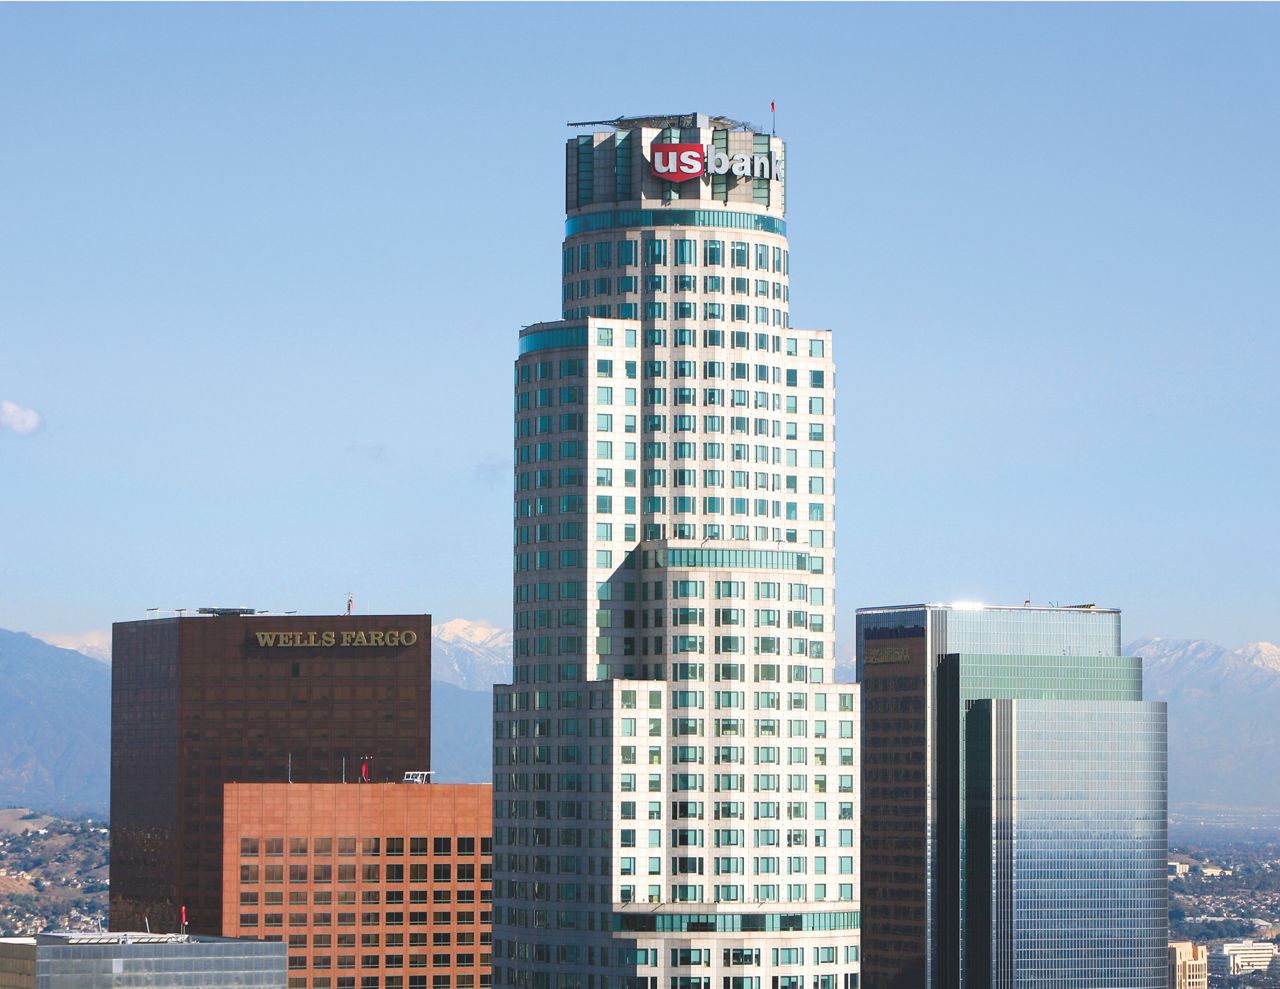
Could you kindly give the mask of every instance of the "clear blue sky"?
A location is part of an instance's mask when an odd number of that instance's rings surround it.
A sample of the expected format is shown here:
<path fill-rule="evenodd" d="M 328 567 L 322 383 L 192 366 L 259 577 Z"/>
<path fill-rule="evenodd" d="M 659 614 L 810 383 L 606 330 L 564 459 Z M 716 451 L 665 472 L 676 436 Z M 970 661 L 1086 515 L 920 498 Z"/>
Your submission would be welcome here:
<path fill-rule="evenodd" d="M 771 98 L 789 148 L 793 321 L 834 328 L 839 369 L 840 623 L 847 651 L 854 607 L 916 600 L 1095 601 L 1126 609 L 1126 636 L 1208 637 L 1229 646 L 1280 636 L 1280 319 L 1280 6 L 788 6 L 48 6 L 0 5 L 0 401 L 0 559 L 0 627 L 51 632 L 102 628 L 147 609 L 219 604 L 337 612 L 353 590 L 359 611 L 423 611 L 507 623 L 510 611 L 510 369 L 520 325 L 558 316 L 565 121 L 692 109 L 766 122 Z"/>

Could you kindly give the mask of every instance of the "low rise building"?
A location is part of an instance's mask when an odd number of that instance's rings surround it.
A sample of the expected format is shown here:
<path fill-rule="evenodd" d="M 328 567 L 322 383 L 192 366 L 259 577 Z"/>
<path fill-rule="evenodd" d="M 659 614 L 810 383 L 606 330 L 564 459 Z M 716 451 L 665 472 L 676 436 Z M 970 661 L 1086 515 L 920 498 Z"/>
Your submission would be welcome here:
<path fill-rule="evenodd" d="M 1214 948 L 1209 957 L 1209 973 L 1216 978 L 1226 978 L 1256 972 L 1265 972 L 1277 954 L 1277 945 L 1271 942 L 1247 940 L 1236 942 L 1228 942 Z"/>
<path fill-rule="evenodd" d="M 206 989 L 234 985 L 243 989 L 285 989 L 286 953 L 284 944 L 197 935 L 114 932 L 110 933 L 52 933 L 23 938 L 0 938 L 0 989 L 105 989 L 128 986 L 132 989 Z"/>
<path fill-rule="evenodd" d="M 1208 953 L 1206 947 L 1189 941 L 1169 942 L 1169 972 L 1168 983 L 1169 989 L 1208 989 Z"/>
<path fill-rule="evenodd" d="M 222 929 L 226 936 L 270 939 L 287 943 L 288 989 L 486 989 L 491 985 L 492 789 L 488 784 L 293 784 L 232 783 L 224 785 Z"/>

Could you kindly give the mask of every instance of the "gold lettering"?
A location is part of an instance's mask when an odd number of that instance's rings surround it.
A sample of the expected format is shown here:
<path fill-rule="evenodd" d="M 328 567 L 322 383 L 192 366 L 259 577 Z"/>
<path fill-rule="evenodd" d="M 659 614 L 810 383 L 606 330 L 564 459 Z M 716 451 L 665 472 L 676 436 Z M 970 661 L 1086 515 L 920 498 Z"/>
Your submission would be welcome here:
<path fill-rule="evenodd" d="M 903 646 L 879 645 L 867 647 L 864 653 L 864 665 L 875 665 L 908 662 L 910 658 L 907 648 Z"/>
<path fill-rule="evenodd" d="M 360 630 L 326 631 L 315 631 L 254 632 L 259 647 L 341 647 L 364 646 L 380 647 L 413 646 L 418 642 L 419 636 L 413 629 L 367 631 Z"/>

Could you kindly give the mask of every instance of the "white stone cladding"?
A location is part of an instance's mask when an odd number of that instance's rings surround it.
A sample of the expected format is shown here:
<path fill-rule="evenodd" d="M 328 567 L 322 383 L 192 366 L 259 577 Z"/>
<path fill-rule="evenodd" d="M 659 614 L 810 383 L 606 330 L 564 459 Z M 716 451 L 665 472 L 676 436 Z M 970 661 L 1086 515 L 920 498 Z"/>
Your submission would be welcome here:
<path fill-rule="evenodd" d="M 704 178 L 676 185 L 650 177 L 645 159 L 654 140 L 785 154 L 780 140 L 744 130 L 635 128 L 568 142 L 565 320 L 525 327 L 515 377 L 514 607 L 513 684 L 495 687 L 494 984 L 529 989 L 855 989 L 858 969 L 858 700 L 855 686 L 834 684 L 834 369 L 829 332 L 790 328 L 782 180 Z M 630 157 L 628 170 L 616 165 L 619 144 Z M 589 166 L 592 181 L 579 185 L 577 172 Z"/>

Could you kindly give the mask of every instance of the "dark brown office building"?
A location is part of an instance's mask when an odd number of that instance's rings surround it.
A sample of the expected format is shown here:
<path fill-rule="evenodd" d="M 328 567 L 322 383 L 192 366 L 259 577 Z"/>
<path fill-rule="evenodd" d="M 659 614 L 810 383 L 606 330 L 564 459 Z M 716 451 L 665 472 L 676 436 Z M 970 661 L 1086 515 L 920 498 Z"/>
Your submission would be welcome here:
<path fill-rule="evenodd" d="M 430 770 L 430 615 L 315 616 L 261 615 L 219 610 L 211 614 L 121 623 L 113 625 L 110 929 L 177 931 L 185 905 L 189 932 L 217 935 L 222 931 L 223 784 L 230 782 L 355 782 L 366 774 L 370 782 L 400 781 L 406 772 Z"/>

